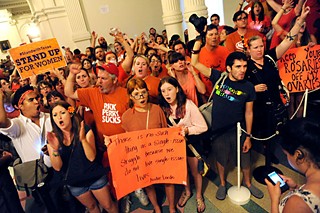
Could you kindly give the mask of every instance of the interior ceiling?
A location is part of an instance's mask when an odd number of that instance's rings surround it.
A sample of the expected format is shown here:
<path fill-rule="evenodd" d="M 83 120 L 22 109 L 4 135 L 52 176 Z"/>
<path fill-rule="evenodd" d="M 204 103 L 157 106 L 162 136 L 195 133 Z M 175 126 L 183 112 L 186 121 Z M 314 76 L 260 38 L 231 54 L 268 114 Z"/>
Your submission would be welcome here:
<path fill-rule="evenodd" d="M 0 0 L 0 10 L 4 10 L 5 9 L 9 11 L 13 16 L 16 15 L 20 15 L 24 14 L 31 13 L 29 6 L 26 0 Z"/>

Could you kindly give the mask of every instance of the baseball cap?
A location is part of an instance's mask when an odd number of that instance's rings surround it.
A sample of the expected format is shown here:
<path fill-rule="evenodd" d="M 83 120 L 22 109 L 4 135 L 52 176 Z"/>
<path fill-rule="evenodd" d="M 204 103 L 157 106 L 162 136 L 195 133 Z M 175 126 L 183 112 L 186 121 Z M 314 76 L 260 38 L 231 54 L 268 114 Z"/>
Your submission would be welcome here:
<path fill-rule="evenodd" d="M 119 71 L 116 65 L 112 63 L 109 63 L 105 64 L 97 66 L 98 69 L 101 69 L 106 71 L 117 76 L 118 78 L 119 74 Z"/>

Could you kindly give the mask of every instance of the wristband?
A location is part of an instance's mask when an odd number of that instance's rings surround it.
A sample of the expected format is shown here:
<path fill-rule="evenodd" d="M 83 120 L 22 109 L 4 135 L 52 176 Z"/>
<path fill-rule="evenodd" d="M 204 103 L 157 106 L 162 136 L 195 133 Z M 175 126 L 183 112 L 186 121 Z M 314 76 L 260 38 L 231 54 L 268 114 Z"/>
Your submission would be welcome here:
<path fill-rule="evenodd" d="M 199 54 L 200 52 L 200 50 L 191 50 L 191 53 L 194 54 Z"/>
<path fill-rule="evenodd" d="M 59 152 L 55 150 L 54 149 L 52 153 L 54 157 L 56 157 L 60 156 Z"/>

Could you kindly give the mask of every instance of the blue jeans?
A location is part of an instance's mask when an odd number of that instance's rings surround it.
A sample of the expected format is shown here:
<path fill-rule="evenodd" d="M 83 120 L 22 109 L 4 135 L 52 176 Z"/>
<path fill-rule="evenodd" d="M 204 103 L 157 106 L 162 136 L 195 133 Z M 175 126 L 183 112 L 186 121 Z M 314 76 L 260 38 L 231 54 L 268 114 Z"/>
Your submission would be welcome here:
<path fill-rule="evenodd" d="M 87 192 L 88 191 L 93 190 L 97 190 L 102 188 L 107 185 L 108 182 L 107 179 L 106 175 L 104 175 L 92 184 L 90 186 L 84 187 L 78 187 L 67 185 L 70 191 L 73 196 L 77 197 Z"/>

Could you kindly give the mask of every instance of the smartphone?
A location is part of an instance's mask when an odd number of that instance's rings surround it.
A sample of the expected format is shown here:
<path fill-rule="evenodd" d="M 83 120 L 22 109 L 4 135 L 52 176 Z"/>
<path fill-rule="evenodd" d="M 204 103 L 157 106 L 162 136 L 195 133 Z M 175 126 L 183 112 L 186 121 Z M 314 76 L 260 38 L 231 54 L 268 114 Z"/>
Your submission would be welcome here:
<path fill-rule="evenodd" d="M 275 186 L 277 182 L 280 182 L 280 188 L 282 193 L 288 190 L 289 188 L 289 187 L 281 177 L 274 171 L 268 174 L 268 178 Z"/>

